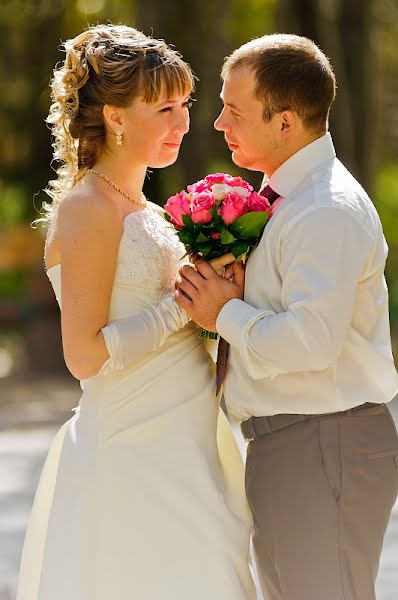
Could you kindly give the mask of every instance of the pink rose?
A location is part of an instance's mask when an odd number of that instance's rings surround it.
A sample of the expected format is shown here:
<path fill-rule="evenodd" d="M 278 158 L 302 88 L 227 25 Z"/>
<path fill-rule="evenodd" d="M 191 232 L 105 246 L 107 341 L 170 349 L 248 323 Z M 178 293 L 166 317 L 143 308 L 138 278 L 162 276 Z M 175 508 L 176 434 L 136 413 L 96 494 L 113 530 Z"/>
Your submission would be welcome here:
<path fill-rule="evenodd" d="M 188 195 L 185 191 L 181 191 L 180 193 L 173 196 L 168 199 L 164 207 L 164 209 L 171 218 L 172 223 L 178 228 L 183 227 L 182 215 L 191 215 L 190 204 L 190 199 Z"/>
<path fill-rule="evenodd" d="M 248 211 L 263 211 L 270 212 L 271 208 L 270 204 L 267 198 L 256 192 L 252 192 L 249 197 L 247 201 Z"/>
<path fill-rule="evenodd" d="M 239 217 L 247 212 L 247 200 L 242 196 L 233 192 L 229 192 L 221 205 L 221 216 L 225 224 L 229 225 Z"/>
<path fill-rule="evenodd" d="M 217 173 L 213 174 L 209 174 L 203 179 L 195 183 L 188 186 L 187 189 L 189 193 L 194 194 L 200 193 L 207 190 L 211 190 L 213 185 L 218 184 L 227 185 L 231 187 L 239 187 L 244 189 L 250 192 L 254 189 L 252 186 L 240 177 L 234 177 L 229 174 L 221 173 Z"/>
<path fill-rule="evenodd" d="M 206 191 L 211 190 L 212 185 L 216 183 L 226 183 L 226 177 L 231 177 L 220 173 L 216 174 L 211 174 L 207 176 L 203 179 L 195 183 L 188 186 L 187 187 L 188 192 L 192 194 L 197 194 Z"/>
<path fill-rule="evenodd" d="M 221 173 L 217 173 L 215 174 L 211 174 L 206 176 L 204 180 L 204 182 L 206 182 L 208 189 L 212 189 L 210 188 L 215 184 L 229 184 L 228 179 L 232 177 L 231 176 L 226 174 Z"/>
<path fill-rule="evenodd" d="M 191 204 L 192 216 L 192 221 L 195 223 L 208 223 L 213 220 L 213 216 L 210 211 L 213 206 L 214 206 L 215 202 L 214 198 L 211 192 L 206 191 L 193 195 Z"/>
<path fill-rule="evenodd" d="M 205 179 L 202 179 L 195 183 L 188 186 L 187 187 L 188 192 L 193 195 L 196 194 L 203 192 L 208 190 L 209 188 Z"/>
<path fill-rule="evenodd" d="M 253 191 L 253 187 L 247 182 L 240 177 L 233 177 L 229 175 L 226 175 L 226 179 L 225 183 L 226 183 L 231 187 L 239 187 L 247 190 L 251 193 Z"/>

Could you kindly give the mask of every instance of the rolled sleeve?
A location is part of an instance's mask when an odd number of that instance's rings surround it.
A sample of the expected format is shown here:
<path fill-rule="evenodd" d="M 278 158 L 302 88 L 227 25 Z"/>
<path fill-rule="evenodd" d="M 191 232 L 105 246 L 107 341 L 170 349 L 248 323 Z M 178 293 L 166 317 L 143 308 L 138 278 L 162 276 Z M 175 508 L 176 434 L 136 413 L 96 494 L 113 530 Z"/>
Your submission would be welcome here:
<path fill-rule="evenodd" d="M 259 321 L 266 317 L 276 314 L 272 311 L 266 309 L 260 310 L 241 300 L 237 299 L 233 299 L 224 305 L 218 316 L 216 323 L 217 330 L 220 335 L 234 347 L 238 350 L 247 372 L 252 378 L 273 377 L 283 372 L 276 367 L 265 363 L 261 356 L 257 354 L 250 344 L 250 332 L 253 326 Z"/>
<path fill-rule="evenodd" d="M 216 325 L 218 333 L 234 347 L 239 348 L 242 340 L 242 334 L 249 322 L 254 318 L 258 316 L 259 311 L 255 308 L 247 303 L 239 299 L 232 299 L 224 305 L 217 318 Z"/>

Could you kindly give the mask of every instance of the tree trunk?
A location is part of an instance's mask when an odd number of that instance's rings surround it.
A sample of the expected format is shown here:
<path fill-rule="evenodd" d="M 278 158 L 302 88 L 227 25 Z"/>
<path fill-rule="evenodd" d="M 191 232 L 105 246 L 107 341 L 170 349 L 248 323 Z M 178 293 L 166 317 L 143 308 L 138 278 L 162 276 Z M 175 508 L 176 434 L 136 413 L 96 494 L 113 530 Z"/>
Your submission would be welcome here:
<path fill-rule="evenodd" d="M 369 188 L 375 164 L 375 136 L 379 135 L 376 114 L 376 86 L 371 83 L 374 76 L 373 54 L 371 31 L 373 0 L 346 0 L 342 2 L 338 0 L 280 0 L 277 17 L 277 30 L 293 32 L 308 37 L 317 43 L 330 59 L 336 74 L 338 88 L 336 100 L 331 112 L 331 120 L 330 127 L 339 157 L 364 186 Z"/>

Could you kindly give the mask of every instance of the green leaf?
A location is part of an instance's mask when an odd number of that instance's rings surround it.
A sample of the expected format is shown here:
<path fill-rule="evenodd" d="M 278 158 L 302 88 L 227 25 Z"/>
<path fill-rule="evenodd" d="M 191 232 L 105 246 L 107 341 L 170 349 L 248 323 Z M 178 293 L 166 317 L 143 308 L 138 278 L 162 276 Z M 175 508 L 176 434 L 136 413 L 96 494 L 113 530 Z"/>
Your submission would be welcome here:
<path fill-rule="evenodd" d="M 237 239 L 249 239 L 258 238 L 261 234 L 269 218 L 269 213 L 265 211 L 257 211 L 248 213 L 236 219 L 229 227 L 229 229 Z"/>
<path fill-rule="evenodd" d="M 247 253 L 250 247 L 251 246 L 247 243 L 249 242 L 242 241 L 240 241 L 232 245 L 231 250 L 232 253 L 237 260 Z"/>
<path fill-rule="evenodd" d="M 193 232 L 186 229 L 182 229 L 177 231 L 177 234 L 181 242 L 185 245 L 192 245 L 195 241 L 195 236 Z"/>
<path fill-rule="evenodd" d="M 224 245 L 230 244 L 236 241 L 236 237 L 227 229 L 223 227 L 221 230 L 220 235 L 220 242 L 223 246 Z"/>
<path fill-rule="evenodd" d="M 165 212 L 164 213 L 164 219 L 165 217 L 166 221 L 171 222 L 171 218 L 169 214 Z"/>
<path fill-rule="evenodd" d="M 186 228 L 192 230 L 195 228 L 195 224 L 194 224 L 190 215 L 182 215 L 182 220 Z"/>
<path fill-rule="evenodd" d="M 203 242 L 207 243 L 209 241 L 207 237 L 206 237 L 201 231 L 196 239 L 196 242 L 200 243 Z"/>
<path fill-rule="evenodd" d="M 211 242 L 207 242 L 209 243 L 203 243 L 197 244 L 198 251 L 202 253 L 205 256 L 207 256 L 210 252 L 212 248 L 212 246 Z"/>
<path fill-rule="evenodd" d="M 213 246 L 211 250 L 207 256 L 208 259 L 210 260 L 214 258 L 217 258 L 224 255 L 226 253 L 225 248 L 217 249 L 217 248 Z"/>

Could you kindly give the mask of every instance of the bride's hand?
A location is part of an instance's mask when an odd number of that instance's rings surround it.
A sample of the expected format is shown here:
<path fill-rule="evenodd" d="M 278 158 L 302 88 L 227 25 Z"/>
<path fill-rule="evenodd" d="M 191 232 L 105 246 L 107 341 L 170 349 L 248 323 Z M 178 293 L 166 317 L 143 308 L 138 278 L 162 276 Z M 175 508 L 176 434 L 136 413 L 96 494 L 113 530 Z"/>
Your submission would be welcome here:
<path fill-rule="evenodd" d="M 225 270 L 224 274 L 224 278 L 225 278 L 233 282 L 239 281 L 244 287 L 245 277 L 245 264 L 241 261 L 236 261 L 228 266 Z"/>
<path fill-rule="evenodd" d="M 208 261 L 211 266 L 215 269 L 218 274 L 231 281 L 235 281 L 234 277 L 234 273 L 238 274 L 238 278 L 238 280 L 243 279 L 243 286 L 244 282 L 245 275 L 244 271 L 245 267 L 245 260 L 237 262 L 232 253 L 228 253 L 216 259 Z M 200 260 L 203 260 L 203 257 L 199 254 L 194 253 L 190 255 L 190 261 L 195 267 L 195 263 Z M 243 272 L 242 277 L 239 277 L 241 274 L 241 268 L 242 266 Z M 240 265 L 240 266 L 236 266 L 234 271 L 234 265 Z"/>
<path fill-rule="evenodd" d="M 230 251 L 228 253 L 208 261 L 209 263 L 218 274 L 224 276 L 226 268 L 230 266 L 236 260 L 234 256 Z"/>
<path fill-rule="evenodd" d="M 226 269 L 232 265 L 232 263 L 236 260 L 234 256 L 231 252 L 227 253 L 214 259 L 207 260 L 206 257 L 199 255 L 201 254 L 194 253 L 190 255 L 190 260 L 194 267 L 199 260 L 206 260 L 212 267 L 219 275 L 225 276 Z"/>

